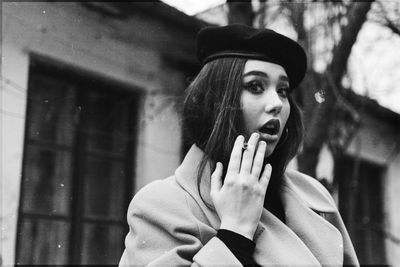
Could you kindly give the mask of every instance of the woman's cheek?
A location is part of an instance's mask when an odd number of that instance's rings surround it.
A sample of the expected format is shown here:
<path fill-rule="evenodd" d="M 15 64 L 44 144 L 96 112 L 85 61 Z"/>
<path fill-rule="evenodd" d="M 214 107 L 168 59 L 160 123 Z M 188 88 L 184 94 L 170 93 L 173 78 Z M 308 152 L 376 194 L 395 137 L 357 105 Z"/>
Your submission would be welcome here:
<path fill-rule="evenodd" d="M 282 111 L 284 112 L 283 117 L 284 115 L 283 120 L 284 118 L 284 124 L 283 126 L 286 126 L 287 121 L 290 115 L 290 105 L 288 101 L 285 105 L 285 107 Z M 282 127 L 283 130 L 284 127 Z"/>

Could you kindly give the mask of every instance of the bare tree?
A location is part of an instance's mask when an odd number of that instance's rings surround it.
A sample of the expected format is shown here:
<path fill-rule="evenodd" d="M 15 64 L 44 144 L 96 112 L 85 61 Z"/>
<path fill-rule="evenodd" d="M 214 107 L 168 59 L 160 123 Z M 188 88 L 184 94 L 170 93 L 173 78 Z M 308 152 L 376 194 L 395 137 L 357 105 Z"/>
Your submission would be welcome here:
<path fill-rule="evenodd" d="M 237 1 L 232 0 L 228 0 L 227 3 L 229 8 L 228 19 L 228 24 L 238 23 L 241 24 L 252 26 L 253 24 L 254 19 L 255 15 L 252 8 L 251 0 Z"/>
<path fill-rule="evenodd" d="M 326 71 L 321 83 L 322 90 L 325 94 L 325 101 L 312 108 L 306 108 L 305 114 L 306 118 L 312 118 L 306 128 L 306 136 L 303 150 L 299 158 L 299 169 L 304 172 L 309 174 L 315 177 L 315 169 L 318 159 L 319 152 L 323 145 L 328 139 L 329 130 L 332 124 L 335 106 L 338 102 L 343 104 L 343 98 L 341 98 L 341 81 L 346 70 L 347 64 L 351 49 L 355 42 L 359 31 L 365 21 L 372 2 L 355 2 L 348 12 L 347 18 L 348 22 L 346 26 L 342 28 L 342 36 L 340 40 L 333 50 L 331 62 L 326 69 Z"/>

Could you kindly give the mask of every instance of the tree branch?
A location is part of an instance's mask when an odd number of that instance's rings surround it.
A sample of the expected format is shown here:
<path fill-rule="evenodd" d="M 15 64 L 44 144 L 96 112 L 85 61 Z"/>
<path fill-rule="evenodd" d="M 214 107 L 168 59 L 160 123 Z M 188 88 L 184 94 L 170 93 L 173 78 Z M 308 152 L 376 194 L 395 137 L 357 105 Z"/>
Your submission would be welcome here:
<path fill-rule="evenodd" d="M 385 21 L 384 25 L 390 29 L 394 33 L 398 35 L 400 35 L 400 28 L 396 26 L 394 22 L 390 20 L 386 15 L 385 17 Z"/>
<path fill-rule="evenodd" d="M 327 69 L 332 79 L 328 82 L 325 78 L 324 86 L 325 96 L 325 101 L 319 105 L 316 106 L 317 110 L 312 113 L 316 123 L 312 123 L 307 130 L 307 132 L 302 153 L 299 159 L 299 170 L 315 176 L 315 167 L 318 161 L 318 154 L 324 143 L 328 138 L 329 129 L 333 121 L 333 112 L 336 100 L 334 89 L 336 88 L 341 88 L 340 83 L 347 66 L 347 62 L 353 46 L 356 41 L 358 33 L 366 19 L 372 3 L 372 1 L 367 2 L 356 2 L 351 8 L 347 15 L 348 19 L 348 23 L 343 29 L 342 37 L 338 44 L 333 48 L 333 58 Z M 329 85 L 330 83 L 336 86 L 333 88 Z"/>
<path fill-rule="evenodd" d="M 227 3 L 229 8 L 228 19 L 228 24 L 230 24 L 237 23 L 251 26 L 253 25 L 254 17 L 254 13 L 252 9 L 251 0 L 239 1 L 232 0 L 228 0 Z"/>
<path fill-rule="evenodd" d="M 394 33 L 398 35 L 400 35 L 400 30 L 399 25 L 396 25 L 389 17 L 389 15 L 387 9 L 383 4 L 381 1 L 377 1 L 378 5 L 379 8 L 382 14 L 382 19 L 385 21 L 380 21 L 381 24 L 387 27 Z"/>
<path fill-rule="evenodd" d="M 349 23 L 344 29 L 341 39 L 333 51 L 333 58 L 327 69 L 327 70 L 331 75 L 332 81 L 335 85 L 339 85 L 347 67 L 347 61 L 351 52 L 352 47 L 356 41 L 358 33 L 366 19 L 366 16 L 370 8 L 372 2 L 356 2 L 348 14 L 349 19 Z M 320 111 L 319 122 L 315 124 L 314 129 L 308 129 L 312 134 L 308 140 L 309 145 L 321 147 L 327 137 L 327 130 L 332 121 L 332 112 L 334 104 L 336 100 L 332 86 L 328 85 L 325 91 L 326 95 L 326 101 L 321 104 Z M 341 86 L 337 86 L 337 88 L 341 88 Z"/>

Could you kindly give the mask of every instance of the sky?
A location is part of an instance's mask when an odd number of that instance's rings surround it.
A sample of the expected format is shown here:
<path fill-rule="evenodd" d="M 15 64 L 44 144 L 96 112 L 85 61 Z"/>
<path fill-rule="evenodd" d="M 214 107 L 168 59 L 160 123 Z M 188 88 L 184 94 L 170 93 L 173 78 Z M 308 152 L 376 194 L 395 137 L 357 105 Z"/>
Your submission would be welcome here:
<path fill-rule="evenodd" d="M 376 100 L 379 104 L 400 114 L 400 36 L 396 35 L 385 27 L 372 22 L 365 22 L 359 34 L 357 41 L 353 47 L 351 55 L 349 59 L 348 71 L 351 76 L 350 84 L 353 90 L 357 93 Z M 189 15 L 194 15 L 204 11 L 212 7 L 220 5 L 226 2 L 226 0 L 162 0 L 166 3 Z M 286 34 L 290 37 L 290 33 L 280 32 Z"/>
<path fill-rule="evenodd" d="M 352 88 L 359 94 L 365 95 L 373 99 L 377 100 L 379 104 L 400 114 L 400 36 L 393 33 L 388 28 L 372 22 L 365 22 L 360 32 L 357 41 L 353 47 L 348 66 L 352 79 Z"/>
<path fill-rule="evenodd" d="M 164 2 L 176 8 L 189 15 L 193 15 L 199 13 L 208 9 L 208 8 L 216 6 L 226 2 L 226 0 L 162 0 L 162 2 Z"/>

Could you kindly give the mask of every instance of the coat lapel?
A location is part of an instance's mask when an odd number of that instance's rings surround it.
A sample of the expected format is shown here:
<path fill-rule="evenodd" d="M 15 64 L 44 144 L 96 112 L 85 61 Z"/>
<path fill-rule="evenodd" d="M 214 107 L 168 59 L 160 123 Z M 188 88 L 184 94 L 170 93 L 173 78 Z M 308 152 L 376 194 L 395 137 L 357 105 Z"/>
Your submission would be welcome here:
<path fill-rule="evenodd" d="M 191 148 L 185 157 L 182 163 L 175 172 L 175 176 L 179 185 L 185 189 L 195 200 L 202 210 L 206 217 L 209 225 L 215 229 L 218 229 L 220 225 L 220 220 L 215 211 L 209 208 L 205 203 L 213 204 L 210 196 L 210 181 L 211 173 L 209 164 L 207 164 L 201 178 L 200 191 L 201 189 L 201 197 L 198 191 L 197 182 L 197 173 L 200 166 L 201 161 L 204 154 L 202 150 L 193 144 Z"/>
<path fill-rule="evenodd" d="M 320 210 L 312 210 L 304 200 L 300 199 L 289 179 L 281 191 L 286 219 L 286 225 L 266 209 L 264 209 L 260 223 L 264 230 L 255 240 L 256 241 L 255 260 L 260 264 L 271 265 L 283 265 L 290 266 L 297 265 L 318 266 L 327 264 L 331 266 L 342 266 L 343 260 L 343 241 L 339 231 L 322 217 L 317 213 L 324 213 L 331 212 L 331 206 L 326 206 L 326 209 Z"/>
<path fill-rule="evenodd" d="M 284 209 L 285 209 L 287 227 L 291 229 L 301 240 L 322 265 L 328 264 L 334 266 L 342 266 L 343 260 L 343 242 L 341 234 L 339 230 L 323 218 L 324 214 L 336 212 L 336 208 L 330 203 L 326 202 L 323 198 L 313 199 L 308 199 L 303 195 L 316 195 L 311 192 L 308 194 L 304 192 L 308 188 L 303 185 L 301 192 L 296 184 L 298 178 L 293 177 L 290 179 L 286 176 L 284 185 L 282 191 Z M 302 180 L 304 177 L 300 177 Z"/>
<path fill-rule="evenodd" d="M 254 258 L 257 263 L 261 265 L 272 266 L 293 266 L 297 265 L 320 266 L 319 262 L 298 236 L 281 221 L 272 214 L 268 210 L 264 209 L 260 222 L 263 230 L 259 236 L 255 238 L 256 246 L 254 254 Z"/>

